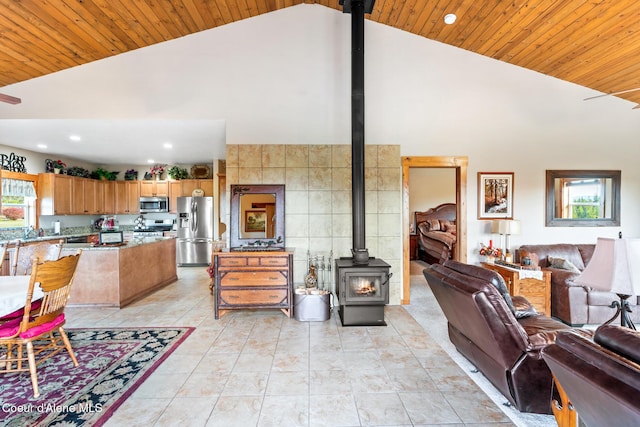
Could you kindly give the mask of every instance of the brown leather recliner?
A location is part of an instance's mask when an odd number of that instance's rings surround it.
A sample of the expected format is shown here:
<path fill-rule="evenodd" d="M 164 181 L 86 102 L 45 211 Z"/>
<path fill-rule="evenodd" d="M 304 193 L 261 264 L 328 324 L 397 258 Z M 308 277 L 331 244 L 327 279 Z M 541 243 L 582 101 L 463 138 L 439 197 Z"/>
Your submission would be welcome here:
<path fill-rule="evenodd" d="M 520 296 L 510 297 L 502 277 L 491 270 L 450 260 L 441 265 L 436 263 L 425 269 L 423 273 L 447 319 L 450 339 L 460 353 L 470 360 L 519 411 L 550 414 L 553 388 L 552 374 L 540 355 L 541 349 L 554 342 L 558 331 L 571 329 L 567 325 L 536 313 L 527 300 Z"/>
<path fill-rule="evenodd" d="M 589 427 L 609 426 L 624 427 L 634 427 L 640 425 L 640 401 L 637 397 L 640 393 L 640 333 L 615 325 L 603 325 L 596 330 L 593 340 L 571 332 L 563 332 L 558 335 L 556 343 L 545 348 L 542 353 L 544 359 L 566 393 L 581 420 Z"/>
<path fill-rule="evenodd" d="M 616 312 L 615 308 L 610 307 L 611 302 L 620 300 L 614 293 L 605 292 L 578 285 L 573 281 L 581 274 L 564 269 L 549 267 L 549 257 L 564 259 L 572 263 L 578 270 L 582 271 L 591 259 L 595 248 L 595 244 L 541 244 L 539 245 L 523 245 L 517 250 L 516 259 L 520 259 L 522 253 L 535 254 L 539 260 L 539 267 L 551 271 L 551 310 L 552 316 L 572 326 L 581 326 L 585 324 L 602 324 L 611 318 Z M 635 308 L 640 302 L 640 297 L 632 296 L 628 300 L 632 308 L 631 319 L 635 322 L 640 322 L 640 308 Z"/>

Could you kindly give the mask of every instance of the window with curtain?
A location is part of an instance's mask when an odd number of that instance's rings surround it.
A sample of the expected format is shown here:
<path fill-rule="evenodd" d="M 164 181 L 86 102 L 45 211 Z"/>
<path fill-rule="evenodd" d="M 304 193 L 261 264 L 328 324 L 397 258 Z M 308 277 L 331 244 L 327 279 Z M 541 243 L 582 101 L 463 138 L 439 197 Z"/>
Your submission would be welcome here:
<path fill-rule="evenodd" d="M 36 222 L 36 211 L 35 206 L 36 194 L 34 185 L 32 181 L 2 178 L 2 214 L 0 217 L 0 229 L 15 228 L 35 226 Z"/>

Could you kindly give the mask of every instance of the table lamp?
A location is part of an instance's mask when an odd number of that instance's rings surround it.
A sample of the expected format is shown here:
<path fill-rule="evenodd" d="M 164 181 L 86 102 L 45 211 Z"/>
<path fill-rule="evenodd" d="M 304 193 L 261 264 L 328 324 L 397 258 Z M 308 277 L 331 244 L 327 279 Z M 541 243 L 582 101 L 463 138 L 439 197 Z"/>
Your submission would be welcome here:
<path fill-rule="evenodd" d="M 604 324 L 609 324 L 620 314 L 621 326 L 636 329 L 629 316 L 631 309 L 627 299 L 632 295 L 640 295 L 640 239 L 626 239 L 598 238 L 592 258 L 584 270 L 573 282 L 583 286 L 588 286 L 598 290 L 616 293 L 621 301 L 612 301 L 610 308 L 617 308 L 615 315 Z"/>
<path fill-rule="evenodd" d="M 500 220 L 498 228 L 500 234 L 505 234 L 505 247 L 504 251 L 505 255 L 510 252 L 510 235 L 516 235 L 520 233 L 520 220 Z"/>

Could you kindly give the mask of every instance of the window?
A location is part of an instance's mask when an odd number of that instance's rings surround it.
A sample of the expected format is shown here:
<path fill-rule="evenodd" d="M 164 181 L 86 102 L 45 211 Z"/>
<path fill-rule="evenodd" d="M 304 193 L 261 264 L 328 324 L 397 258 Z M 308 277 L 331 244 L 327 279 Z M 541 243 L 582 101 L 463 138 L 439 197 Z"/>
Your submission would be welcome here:
<path fill-rule="evenodd" d="M 605 189 L 610 180 L 602 179 L 568 179 L 563 182 L 565 198 L 567 202 L 564 218 L 579 219 L 595 219 L 608 217 L 605 208 Z"/>
<path fill-rule="evenodd" d="M 0 229 L 21 228 L 32 226 L 36 228 L 36 198 L 35 189 L 32 181 L 6 178 L 2 178 L 2 185 L 1 211 L 0 220 Z"/>

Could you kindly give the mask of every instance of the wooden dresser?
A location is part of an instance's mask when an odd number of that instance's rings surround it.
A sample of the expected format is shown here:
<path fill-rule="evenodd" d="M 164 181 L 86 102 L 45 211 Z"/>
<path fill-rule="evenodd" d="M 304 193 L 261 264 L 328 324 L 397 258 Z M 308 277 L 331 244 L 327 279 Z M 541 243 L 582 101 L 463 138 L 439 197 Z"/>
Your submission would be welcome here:
<path fill-rule="evenodd" d="M 213 253 L 214 278 L 215 318 L 218 319 L 230 310 L 249 309 L 279 309 L 290 318 L 292 314 L 293 275 L 293 253 L 288 251 L 251 252 L 235 251 Z"/>
<path fill-rule="evenodd" d="M 482 262 L 481 266 L 495 271 L 502 276 L 504 280 L 509 292 L 511 296 L 519 295 L 525 297 L 534 307 L 539 312 L 551 317 L 551 272 L 547 270 L 542 270 L 542 280 L 530 277 L 525 278 L 521 276 L 521 270 L 496 264 L 491 264 Z"/>

